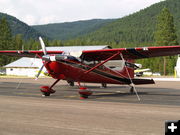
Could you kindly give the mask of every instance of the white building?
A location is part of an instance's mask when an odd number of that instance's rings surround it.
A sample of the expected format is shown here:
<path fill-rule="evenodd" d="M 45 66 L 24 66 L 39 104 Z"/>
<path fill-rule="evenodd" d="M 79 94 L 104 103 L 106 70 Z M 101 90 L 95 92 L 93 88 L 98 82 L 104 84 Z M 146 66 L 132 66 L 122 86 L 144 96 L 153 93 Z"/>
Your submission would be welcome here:
<path fill-rule="evenodd" d="M 42 60 L 37 58 L 30 58 L 25 57 L 21 58 L 9 64 L 4 66 L 6 69 L 6 74 L 9 75 L 24 76 L 35 77 L 35 76 L 38 72 L 40 68 L 42 65 Z M 45 74 L 40 74 L 43 75 Z"/>
<path fill-rule="evenodd" d="M 178 58 L 176 63 L 175 72 L 175 77 L 176 77 L 180 78 L 180 55 L 178 55 Z"/>
<path fill-rule="evenodd" d="M 42 65 L 42 60 L 37 58 L 31 58 L 23 57 L 9 64 L 4 66 L 6 69 L 6 74 L 9 75 L 24 76 L 35 77 L 37 74 Z M 49 51 L 63 51 L 67 53 L 72 52 L 80 52 L 84 50 L 94 50 L 105 49 L 109 49 L 110 47 L 106 45 L 102 45 L 104 46 L 75 46 L 59 47 L 46 47 L 46 50 Z M 46 72 L 46 70 L 47 69 L 43 68 L 43 72 Z M 39 74 L 42 76 L 44 76 L 44 74 Z"/>

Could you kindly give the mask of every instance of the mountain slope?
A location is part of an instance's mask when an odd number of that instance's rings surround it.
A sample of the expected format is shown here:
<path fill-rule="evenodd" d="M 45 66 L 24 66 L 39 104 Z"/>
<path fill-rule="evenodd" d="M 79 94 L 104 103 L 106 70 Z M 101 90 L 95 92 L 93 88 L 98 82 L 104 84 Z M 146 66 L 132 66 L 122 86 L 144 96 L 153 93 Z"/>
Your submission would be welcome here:
<path fill-rule="evenodd" d="M 174 20 L 177 32 L 176 32 L 178 36 L 178 40 L 180 43 L 180 1 L 178 0 L 167 0 L 153 5 L 136 13 L 130 15 L 114 21 L 115 22 L 110 23 L 107 25 L 98 30 L 80 38 L 82 40 L 87 40 L 92 42 L 97 41 L 102 43 L 111 44 L 121 44 L 122 42 L 131 43 L 138 43 L 136 44 L 143 43 L 153 43 L 154 41 L 154 33 L 156 24 L 156 20 L 157 16 L 161 10 L 165 7 L 167 7 L 170 11 L 173 16 L 174 16 Z"/>
<path fill-rule="evenodd" d="M 43 25 L 38 25 L 32 26 L 33 28 L 47 36 L 53 39 L 66 40 L 78 37 L 79 36 L 84 35 L 88 33 L 92 32 L 113 21 L 115 20 L 113 19 L 92 19 L 94 20 L 78 21 L 72 22 L 58 23 Z"/>
<path fill-rule="evenodd" d="M 38 32 L 33 28 L 24 23 L 16 18 L 7 14 L 1 13 L 0 14 L 0 19 L 3 17 L 5 17 L 7 20 L 11 28 L 12 34 L 14 35 L 18 34 L 22 34 L 24 39 L 28 39 L 33 38 L 31 39 L 36 39 L 40 36 L 44 37 L 43 34 L 42 34 Z"/>

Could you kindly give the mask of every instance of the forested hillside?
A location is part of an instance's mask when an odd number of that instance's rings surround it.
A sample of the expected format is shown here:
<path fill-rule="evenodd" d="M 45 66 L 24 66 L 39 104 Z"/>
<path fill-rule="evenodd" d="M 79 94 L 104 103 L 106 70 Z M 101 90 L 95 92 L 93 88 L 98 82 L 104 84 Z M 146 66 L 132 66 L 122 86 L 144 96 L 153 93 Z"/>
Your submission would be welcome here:
<path fill-rule="evenodd" d="M 22 35 L 24 39 L 28 39 L 33 38 L 31 39 L 36 39 L 40 36 L 44 37 L 46 36 L 42 36 L 44 35 L 38 32 L 33 28 L 24 23 L 16 18 L 7 14 L 1 13 L 0 14 L 0 18 L 1 20 L 4 16 L 5 17 L 11 28 L 12 34 L 15 35 L 20 34 Z"/>
<path fill-rule="evenodd" d="M 76 37 L 84 35 L 94 31 L 101 28 L 103 26 L 115 20 L 116 19 L 91 19 L 93 20 L 79 21 L 72 22 L 58 23 L 44 25 L 40 25 L 32 26 L 33 28 L 42 33 L 48 37 L 52 38 L 50 39 L 62 40 L 66 40 L 76 38 Z"/>
<path fill-rule="evenodd" d="M 178 41 L 180 42 L 180 2 L 179 0 L 166 0 L 151 6 L 138 12 L 112 22 L 98 30 L 80 38 L 81 40 L 91 42 L 99 42 L 104 44 L 115 45 L 119 45 L 116 47 L 120 47 L 121 45 L 126 46 L 124 45 L 131 46 L 136 46 L 142 44 L 143 47 L 146 43 L 153 45 L 154 41 L 154 34 L 157 17 L 157 16 L 161 10 L 165 7 L 167 7 L 170 11 L 172 15 L 173 15 L 178 37 Z"/>

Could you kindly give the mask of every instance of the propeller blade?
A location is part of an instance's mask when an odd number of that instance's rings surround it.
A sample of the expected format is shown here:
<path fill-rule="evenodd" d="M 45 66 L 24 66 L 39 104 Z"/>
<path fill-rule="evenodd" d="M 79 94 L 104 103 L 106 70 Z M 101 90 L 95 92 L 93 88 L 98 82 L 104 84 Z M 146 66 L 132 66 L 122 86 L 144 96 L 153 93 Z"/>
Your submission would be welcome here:
<path fill-rule="evenodd" d="M 44 42 L 40 36 L 39 38 L 40 42 L 42 49 L 42 50 L 45 56 L 47 53 L 46 48 Z"/>
<path fill-rule="evenodd" d="M 35 78 L 36 81 L 39 77 L 39 76 L 41 73 L 44 67 L 44 64 L 43 64 L 38 73 L 36 76 L 36 80 Z"/>

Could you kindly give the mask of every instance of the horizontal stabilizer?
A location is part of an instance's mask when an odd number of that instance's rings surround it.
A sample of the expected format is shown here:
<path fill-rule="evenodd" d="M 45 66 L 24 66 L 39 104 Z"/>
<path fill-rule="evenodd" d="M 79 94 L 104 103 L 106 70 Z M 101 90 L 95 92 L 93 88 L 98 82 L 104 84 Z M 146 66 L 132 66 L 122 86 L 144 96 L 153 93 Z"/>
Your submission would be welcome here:
<path fill-rule="evenodd" d="M 154 80 L 152 79 L 132 79 L 132 80 L 135 85 L 148 84 L 155 84 Z"/>

